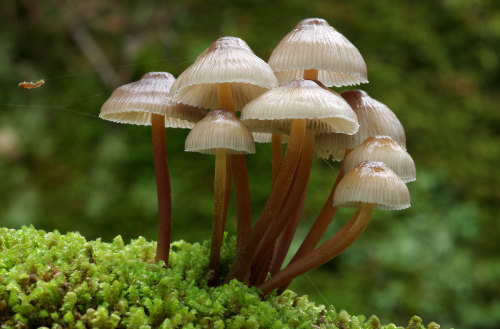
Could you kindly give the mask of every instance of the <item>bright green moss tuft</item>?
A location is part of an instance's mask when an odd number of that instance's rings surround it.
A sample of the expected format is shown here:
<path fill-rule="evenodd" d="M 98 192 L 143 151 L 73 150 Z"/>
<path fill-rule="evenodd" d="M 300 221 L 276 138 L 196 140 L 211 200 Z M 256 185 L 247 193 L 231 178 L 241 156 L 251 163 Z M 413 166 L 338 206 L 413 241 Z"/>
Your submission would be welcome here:
<path fill-rule="evenodd" d="M 170 259 L 170 268 L 166 269 L 154 262 L 156 244 L 140 238 L 125 246 L 120 236 L 111 243 L 104 243 L 99 240 L 87 242 L 78 232 L 62 235 L 57 232 L 48 233 L 36 230 L 32 227 L 25 227 L 20 230 L 0 229 L 0 329 L 37 328 L 98 328 L 102 329 L 123 328 L 139 329 L 160 328 L 353 328 L 396 328 L 391 324 L 383 326 L 374 315 L 366 321 L 364 316 L 351 316 L 345 310 L 338 313 L 334 309 L 318 306 L 308 301 L 306 296 L 298 296 L 289 290 L 280 296 L 270 296 L 261 302 L 257 289 L 248 287 L 236 281 L 216 288 L 208 288 L 205 275 L 208 264 L 208 244 L 190 244 L 180 241 L 172 244 Z M 234 255 L 235 242 L 231 240 L 223 245 L 221 263 L 226 271 Z M 413 317 L 408 328 L 423 329 L 420 318 Z M 432 322 L 429 328 L 438 329 L 438 325 Z"/>

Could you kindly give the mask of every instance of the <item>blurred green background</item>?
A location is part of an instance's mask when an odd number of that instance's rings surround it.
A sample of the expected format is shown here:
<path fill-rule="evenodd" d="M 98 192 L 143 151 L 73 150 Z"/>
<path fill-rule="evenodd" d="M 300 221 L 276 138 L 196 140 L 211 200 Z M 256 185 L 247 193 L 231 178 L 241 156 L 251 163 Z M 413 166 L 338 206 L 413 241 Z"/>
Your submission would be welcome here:
<path fill-rule="evenodd" d="M 322 17 L 348 38 L 360 50 L 367 64 L 370 83 L 360 87 L 390 107 L 405 126 L 409 151 L 417 164 L 418 180 L 408 185 L 412 196 L 412 208 L 397 212 L 377 212 L 362 238 L 336 260 L 296 280 L 291 288 L 319 303 L 328 303 L 352 313 L 376 314 L 384 321 L 403 325 L 412 314 L 420 314 L 425 322 L 436 321 L 444 328 L 500 328 L 500 226 L 498 211 L 500 200 L 500 128 L 499 93 L 500 9 L 495 0 L 387 1 L 247 1 L 88 1 L 56 0 L 49 1 L 0 1 L 0 226 L 15 228 L 32 223 L 39 230 L 79 231 L 89 239 L 100 237 L 107 241 L 120 233 L 126 240 L 140 236 L 156 239 L 156 198 L 149 128 L 108 123 L 97 118 L 101 106 L 116 86 L 135 80 L 148 71 L 168 71 L 177 76 L 218 36 L 230 35 L 244 38 L 257 55 L 267 60 L 275 44 L 303 18 Z M 173 197 L 173 239 L 197 241 L 209 238 L 212 206 L 213 157 L 182 152 L 186 130 L 167 130 Z M 339 165 L 316 160 L 303 219 L 293 246 L 297 247 L 325 201 Z M 270 189 L 270 146 L 258 145 L 256 155 L 247 156 L 254 214 L 260 213 Z M 21 80 L 34 81 L 43 78 L 46 85 L 29 91 L 16 87 Z M 341 212 L 329 232 L 333 233 L 350 215 L 351 210 Z M 231 203 L 228 231 L 234 232 L 234 207 Z"/>

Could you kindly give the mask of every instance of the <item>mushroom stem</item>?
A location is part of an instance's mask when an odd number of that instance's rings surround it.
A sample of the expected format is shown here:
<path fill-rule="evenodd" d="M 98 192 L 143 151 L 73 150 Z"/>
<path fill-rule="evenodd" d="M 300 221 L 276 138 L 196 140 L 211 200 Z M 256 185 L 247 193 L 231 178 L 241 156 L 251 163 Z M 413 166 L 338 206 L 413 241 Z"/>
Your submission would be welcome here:
<path fill-rule="evenodd" d="M 317 245 L 326 231 L 328 227 L 335 215 L 338 209 L 338 207 L 333 206 L 333 197 L 337 186 L 340 180 L 343 176 L 344 161 L 343 161 L 340 168 L 335 182 L 334 183 L 328 198 L 325 203 L 321 211 L 306 237 L 298 250 L 296 254 L 292 259 L 290 263 L 291 263 L 305 254 L 313 250 Z M 345 158 L 349 152 L 349 150 L 346 150 L 344 157 Z"/>
<path fill-rule="evenodd" d="M 303 74 L 303 78 L 306 80 L 318 80 L 318 70 L 316 69 L 305 69 Z"/>
<path fill-rule="evenodd" d="M 271 144 L 272 148 L 272 177 L 273 185 L 279 173 L 281 167 L 282 159 L 282 135 L 280 134 L 272 134 Z"/>
<path fill-rule="evenodd" d="M 165 132 L 165 115 L 152 114 L 151 118 L 152 128 L 152 137 L 154 160 L 154 164 L 157 188 L 158 206 L 158 237 L 156 255 L 155 259 L 157 262 L 161 260 L 165 261 L 165 266 L 168 266 L 171 235 L 171 219 L 172 215 L 171 198 L 171 193 L 167 154 Z"/>
<path fill-rule="evenodd" d="M 229 201 L 231 189 L 231 185 L 232 173 L 231 166 L 228 166 L 227 163 L 230 162 L 230 155 L 226 155 L 226 168 L 225 185 L 224 206 L 224 212 L 222 228 L 222 236 L 224 233 L 229 205 Z"/>
<path fill-rule="evenodd" d="M 302 195 L 293 214 L 291 218 L 292 218 L 286 226 L 275 249 L 273 257 L 269 271 L 272 275 L 279 271 L 284 261 L 290 247 L 301 217 L 306 195 L 307 190 L 308 189 L 304 188 Z"/>
<path fill-rule="evenodd" d="M 222 244 L 224 228 L 223 228 L 225 204 L 225 187 L 226 165 L 226 149 L 220 148 L 216 150 L 215 170 L 214 189 L 214 207 L 212 228 L 210 257 L 209 261 L 208 284 L 212 286 L 217 283 L 219 269 L 220 255 L 220 249 Z"/>
<path fill-rule="evenodd" d="M 305 134 L 306 126 L 306 119 L 297 119 L 292 121 L 290 137 L 287 149 L 280 172 L 273 187 L 267 202 L 259 218 L 250 233 L 243 246 L 238 250 L 233 264 L 226 279 L 228 281 L 236 279 L 242 282 L 247 282 L 249 277 L 249 271 L 255 251 L 270 224 L 277 214 L 281 207 L 290 187 L 300 156 Z"/>
<path fill-rule="evenodd" d="M 251 208 L 249 184 L 246 163 L 244 155 L 240 154 L 234 154 L 230 155 L 231 165 L 231 169 L 233 173 L 233 180 L 236 199 L 237 215 L 237 248 L 240 249 L 251 230 Z"/>
<path fill-rule="evenodd" d="M 278 237 L 293 216 L 307 187 L 311 169 L 314 150 L 314 132 L 310 130 L 307 130 L 305 136 L 302 153 L 300 159 L 300 163 L 297 171 L 297 175 L 290 193 L 284 202 L 282 209 L 279 214 L 271 223 L 260 243 L 254 256 L 254 262 L 258 262 L 263 259 L 265 255 L 268 251 L 273 249 L 275 243 Z"/>
<path fill-rule="evenodd" d="M 217 83 L 217 91 L 218 103 L 219 109 L 224 109 L 232 112 L 233 113 L 235 112 L 233 99 L 232 96 L 232 91 L 231 84 L 229 83 Z"/>
<path fill-rule="evenodd" d="M 302 257 L 282 270 L 258 287 L 263 291 L 264 296 L 268 294 L 273 290 L 296 277 L 329 261 L 341 253 L 355 241 L 362 234 L 370 220 L 374 207 L 374 203 L 364 203 L 360 210 L 359 214 L 357 213 L 352 216 L 348 223 L 354 218 L 354 222 L 348 229 L 342 230 L 342 229 L 314 251 Z"/>

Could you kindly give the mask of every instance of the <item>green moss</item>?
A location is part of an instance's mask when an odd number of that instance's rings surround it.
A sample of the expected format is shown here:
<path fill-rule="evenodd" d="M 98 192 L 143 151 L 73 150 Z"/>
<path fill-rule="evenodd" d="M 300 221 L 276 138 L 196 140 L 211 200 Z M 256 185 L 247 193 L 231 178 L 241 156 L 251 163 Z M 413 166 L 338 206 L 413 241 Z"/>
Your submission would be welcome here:
<path fill-rule="evenodd" d="M 306 296 L 298 296 L 288 289 L 282 296 L 269 296 L 264 301 L 260 300 L 258 289 L 248 287 L 236 281 L 214 288 L 208 288 L 205 276 L 208 263 L 208 244 L 189 244 L 182 241 L 173 243 L 170 258 L 170 267 L 166 269 L 154 262 L 156 244 L 140 238 L 127 245 L 117 236 L 112 243 L 104 243 L 99 240 L 87 242 L 79 233 L 61 234 L 57 232 L 46 233 L 27 226 L 19 230 L 0 229 L 0 324 L 2 329 L 42 328 L 132 328 L 137 329 L 162 328 L 357 328 L 397 328 L 391 324 L 383 326 L 375 315 L 366 320 L 364 316 L 351 316 L 346 311 L 336 312 L 333 307 L 329 308 L 309 302 Z M 221 263 L 223 269 L 227 269 L 233 257 L 234 240 L 230 239 L 223 245 Z M 419 317 L 412 317 L 408 328 L 424 328 Z M 428 328 L 440 328 L 434 322 Z"/>

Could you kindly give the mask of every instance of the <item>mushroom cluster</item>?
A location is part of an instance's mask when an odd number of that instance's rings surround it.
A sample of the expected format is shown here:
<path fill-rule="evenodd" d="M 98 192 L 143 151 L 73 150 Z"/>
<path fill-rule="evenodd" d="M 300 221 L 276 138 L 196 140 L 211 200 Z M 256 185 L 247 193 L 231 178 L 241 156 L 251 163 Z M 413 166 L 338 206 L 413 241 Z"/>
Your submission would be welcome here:
<path fill-rule="evenodd" d="M 281 293 L 295 277 L 331 260 L 351 245 L 365 230 L 374 209 L 403 209 L 410 206 L 410 197 L 405 183 L 415 179 L 415 165 L 406 150 L 404 129 L 392 111 L 362 90 L 351 90 L 338 93 L 330 88 L 368 83 L 366 65 L 357 48 L 323 19 L 313 18 L 303 20 L 281 40 L 272 53 L 267 63 L 255 55 L 244 41 L 235 37 L 222 37 L 213 42 L 177 79 L 168 73 L 154 72 L 145 75 L 138 81 L 117 88 L 102 107 L 100 117 L 111 121 L 152 126 L 154 159 L 157 186 L 159 222 L 158 230 L 157 261 L 162 261 L 168 266 L 171 218 L 171 200 L 164 127 L 192 128 L 186 140 L 185 151 L 215 154 L 214 205 L 209 266 L 206 280 L 211 287 L 235 279 L 261 288 L 264 296 L 276 289 Z M 342 162 L 337 178 L 323 207 L 303 242 L 288 265 L 283 264 L 301 217 L 315 151 L 318 157 Z M 267 201 L 258 218 L 252 221 L 250 193 L 245 154 L 255 153 L 254 142 L 271 143 L 273 186 Z M 226 277 L 220 277 L 220 250 L 226 221 L 231 182 L 235 191 L 237 218 L 237 255 Z M 352 207 L 358 209 L 339 231 L 322 244 L 318 244 L 335 215 L 338 207 Z M 286 143 L 286 151 L 283 157 L 282 145 Z"/>

